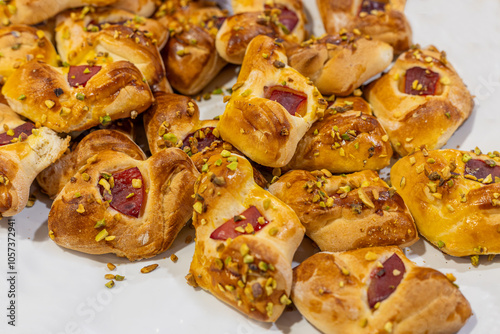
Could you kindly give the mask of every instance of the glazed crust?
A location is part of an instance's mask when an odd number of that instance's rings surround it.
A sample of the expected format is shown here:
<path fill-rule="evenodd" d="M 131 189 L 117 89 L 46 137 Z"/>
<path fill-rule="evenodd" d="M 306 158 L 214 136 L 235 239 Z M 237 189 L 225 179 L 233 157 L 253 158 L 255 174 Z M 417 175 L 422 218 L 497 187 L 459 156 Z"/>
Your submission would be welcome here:
<path fill-rule="evenodd" d="M 70 138 L 62 139 L 54 132 L 47 128 L 43 127 L 37 130 L 32 134 L 28 136 L 26 140 L 0 146 L 0 216 L 6 217 L 15 215 L 22 211 L 27 204 L 31 185 L 38 173 L 55 161 L 62 155 L 68 146 Z M 5 133 L 5 127 L 12 129 L 25 123 L 6 105 L 0 103 L 0 133 Z"/>
<path fill-rule="evenodd" d="M 220 56 L 215 49 L 215 37 L 220 27 L 219 23 L 227 15 L 226 11 L 221 10 L 210 1 L 189 1 L 185 7 L 179 4 L 180 0 L 169 0 L 161 5 L 155 15 L 159 22 L 171 32 L 167 46 L 162 51 L 162 56 L 165 64 L 167 76 L 173 88 L 185 95 L 194 95 L 201 91 L 220 71 L 227 64 Z"/>
<path fill-rule="evenodd" d="M 234 154 L 226 159 L 220 155 L 214 155 L 208 161 L 208 171 L 202 174 L 195 186 L 196 200 L 193 221 L 196 231 L 196 241 L 195 252 L 190 269 L 191 278 L 195 284 L 212 293 L 218 298 L 253 319 L 268 322 L 276 321 L 286 306 L 292 283 L 292 258 L 304 235 L 304 229 L 294 212 L 287 206 L 275 197 L 255 184 L 252 174 L 252 166 L 245 158 Z M 217 240 L 210 237 L 213 232 L 231 218 L 240 214 L 251 206 L 255 207 L 268 223 L 258 232 L 247 234 L 241 234 L 230 240 Z M 237 158 L 237 165 L 234 171 L 228 167 L 230 158 Z M 217 160 L 222 161 L 217 167 Z"/>
<path fill-rule="evenodd" d="M 267 36 L 258 36 L 250 44 L 237 81 L 233 88 L 233 92 L 217 127 L 222 138 L 232 144 L 252 160 L 265 166 L 274 167 L 282 167 L 290 161 L 300 140 L 316 120 L 324 115 L 327 104 L 317 89 L 308 83 L 308 80 L 295 70 L 286 65 L 287 61 L 283 46 Z M 297 91 L 307 96 L 307 106 L 305 114 L 292 116 L 280 103 L 264 98 L 266 87 L 283 85 L 283 81 L 287 88 Z"/>
<path fill-rule="evenodd" d="M 362 33 L 389 44 L 394 48 L 394 53 L 397 55 L 409 49 L 412 44 L 412 32 L 409 23 L 404 14 L 404 9 L 406 4 L 406 0 L 388 0 L 384 11 L 379 11 L 375 14 L 360 15 L 360 10 L 363 0 L 316 0 L 318 7 L 325 29 L 328 34 L 338 34 L 343 29 L 352 30 L 356 28 Z"/>
<path fill-rule="evenodd" d="M 287 51 L 290 66 L 294 68 L 313 81 L 323 95 L 330 95 L 345 96 L 349 95 L 366 81 L 372 77 L 382 72 L 393 60 L 393 48 L 386 43 L 376 40 L 369 39 L 364 36 L 346 31 L 343 35 L 328 35 L 320 39 L 303 42 L 300 47 L 293 48 Z"/>
<path fill-rule="evenodd" d="M 420 233 L 430 242 L 438 247 L 445 253 L 455 256 L 463 256 L 483 254 L 500 254 L 500 241 L 498 237 L 500 229 L 499 219 L 500 215 L 500 203 L 497 199 L 500 192 L 500 184 L 497 178 L 490 178 L 491 183 L 486 178 L 481 182 L 465 176 L 467 159 L 490 160 L 490 164 L 500 163 L 499 157 L 492 158 L 487 155 L 450 149 L 444 150 L 420 151 L 399 160 L 391 169 L 391 181 L 406 202 L 415 220 Z"/>
<path fill-rule="evenodd" d="M 350 173 L 367 169 L 379 170 L 389 165 L 393 152 L 387 134 L 376 118 L 372 114 L 369 104 L 362 97 L 349 97 L 345 98 L 337 98 L 333 104 L 326 110 L 324 117 L 314 123 L 298 144 L 297 149 L 293 158 L 284 170 L 298 169 L 313 170 L 325 169 L 335 174 Z"/>
<path fill-rule="evenodd" d="M 144 153 L 130 137 L 120 131 L 103 129 L 92 132 L 83 138 L 76 146 L 73 150 L 68 152 L 53 164 L 41 172 L 37 177 L 37 182 L 43 190 L 49 197 L 53 198 L 57 195 L 76 173 L 82 167 L 87 163 L 87 160 L 100 152 L 106 150 L 111 150 L 124 153 L 136 160 L 146 160 L 146 156 Z"/>
<path fill-rule="evenodd" d="M 49 235 L 60 246 L 90 254 L 98 254 L 113 253 L 133 261 L 154 256 L 168 249 L 179 232 L 192 215 L 192 189 L 198 173 L 188 156 L 179 149 L 173 148 L 159 152 L 145 161 L 136 160 L 124 153 L 107 150 L 100 153 L 82 168 L 83 172 L 74 174 L 75 182 L 69 182 L 57 196 L 52 206 L 48 219 Z M 143 178 L 143 185 L 147 190 L 138 219 L 120 213 L 108 205 L 102 198 L 97 183 L 102 172 L 113 173 L 134 167 L 139 168 Z M 96 241 L 96 236 L 101 230 L 93 226 L 102 219 L 106 221 L 105 228 L 110 236 L 116 236 L 113 240 Z M 82 213 L 76 212 L 80 203 L 86 210 Z M 85 172 L 90 177 L 89 181 L 84 181 Z M 81 196 L 75 197 L 76 192 Z"/>
<path fill-rule="evenodd" d="M 148 108 L 153 100 L 152 94 L 147 84 L 142 81 L 142 74 L 132 63 L 125 61 L 119 61 L 108 64 L 103 64 L 101 70 L 88 81 L 85 87 L 70 87 L 65 69 L 53 67 L 40 61 L 33 60 L 20 67 L 7 81 L 1 90 L 13 110 L 19 114 L 54 130 L 58 132 L 67 132 L 84 130 L 101 123 L 100 119 L 108 114 L 111 120 L 136 116 Z M 63 90 L 63 94 L 58 97 L 54 91 L 59 88 Z M 50 109 L 45 103 L 49 100 L 56 104 Z M 63 107 L 70 109 L 69 114 L 61 113 Z M 77 94 L 83 94 L 83 100 L 77 98 Z M 26 95 L 25 99 L 19 100 L 20 95 Z"/>
<path fill-rule="evenodd" d="M 418 49 L 408 51 L 401 55 L 389 72 L 376 81 L 370 84 L 365 92 L 367 99 L 372 106 L 376 116 L 388 133 L 393 147 L 398 154 L 404 156 L 425 145 L 428 150 L 441 148 L 458 128 L 471 114 L 474 104 L 472 97 L 467 88 L 450 63 L 446 60 L 446 56 L 432 46 L 422 50 Z M 409 95 L 404 92 L 406 70 L 418 66 L 439 74 L 440 80 L 437 85 L 436 95 Z"/>
<path fill-rule="evenodd" d="M 92 9 L 88 13 L 82 16 L 79 10 L 67 11 L 57 16 L 56 25 L 56 40 L 61 59 L 71 65 L 87 65 L 89 61 L 98 65 L 120 60 L 131 61 L 141 72 L 153 91 L 172 91 L 166 78 L 164 65 L 158 50 L 166 44 L 168 39 L 168 31 L 159 23 L 153 19 L 139 18 L 128 11 L 116 9 Z"/>
<path fill-rule="evenodd" d="M 156 6 L 155 0 L 117 0 L 111 7 L 117 8 L 128 11 L 140 16 L 149 17 L 155 12 Z"/>
<path fill-rule="evenodd" d="M 404 253 L 396 247 L 375 247 L 340 253 L 317 253 L 294 269 L 294 282 L 292 297 L 294 303 L 304 317 L 321 331 L 329 334 L 342 333 L 383 333 L 390 332 L 396 334 L 411 333 L 415 334 L 434 333 L 448 334 L 457 333 L 471 315 L 470 305 L 458 288 L 449 281 L 445 275 L 433 269 L 417 266 L 405 257 Z M 403 279 L 391 295 L 380 303 L 380 307 L 375 310 L 370 309 L 367 300 L 367 288 L 370 283 L 371 274 L 380 269 L 378 265 L 395 253 L 402 261 L 406 270 Z"/>
<path fill-rule="evenodd" d="M 287 173 L 269 187 L 269 191 L 292 208 L 296 212 L 305 228 L 307 235 L 324 251 L 343 251 L 366 247 L 396 245 L 400 247 L 408 247 L 418 240 L 417 229 L 408 209 L 400 196 L 389 189 L 386 183 L 380 179 L 375 171 L 364 171 L 343 176 L 333 176 L 329 173 L 296 170 Z"/>

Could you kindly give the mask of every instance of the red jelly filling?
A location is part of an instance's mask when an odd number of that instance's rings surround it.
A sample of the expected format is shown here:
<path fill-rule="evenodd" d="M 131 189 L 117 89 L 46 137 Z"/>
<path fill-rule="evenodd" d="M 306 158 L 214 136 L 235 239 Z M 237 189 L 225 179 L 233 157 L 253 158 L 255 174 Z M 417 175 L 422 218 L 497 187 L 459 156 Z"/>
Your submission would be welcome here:
<path fill-rule="evenodd" d="M 82 65 L 80 66 L 70 66 L 68 74 L 68 81 L 71 87 L 81 86 L 85 87 L 88 81 L 101 70 L 102 66 L 90 66 Z"/>
<path fill-rule="evenodd" d="M 424 68 L 418 67 L 414 67 L 406 70 L 405 89 L 405 93 L 412 95 L 420 95 L 424 96 L 429 95 L 435 95 L 438 82 L 440 78 L 439 74 Z"/>
<path fill-rule="evenodd" d="M 111 207 L 123 214 L 137 218 L 140 213 L 144 196 L 144 184 L 141 172 L 137 167 L 135 167 L 116 173 L 112 174 L 114 181 L 114 186 L 110 189 L 110 193 L 101 185 L 99 185 L 100 192 L 105 201 L 110 202 Z M 137 179 L 141 181 L 141 188 L 134 188 L 132 182 L 133 179 Z"/>
<path fill-rule="evenodd" d="M 370 14 L 373 10 L 385 12 L 385 6 L 388 2 L 369 0 L 364 0 L 361 6 L 360 13 L 364 12 Z"/>
<path fill-rule="evenodd" d="M 267 225 L 269 222 L 264 219 L 264 223 L 258 223 L 258 218 L 263 217 L 255 206 L 252 206 L 239 215 L 234 217 L 226 222 L 222 225 L 217 228 L 210 236 L 210 238 L 218 240 L 226 240 L 229 238 L 233 239 L 240 235 L 247 234 L 252 234 L 252 232 L 243 231 L 243 232 L 236 230 L 236 228 L 241 227 L 244 231 L 246 226 L 250 223 L 253 227 L 253 231 L 257 232 Z"/>
<path fill-rule="evenodd" d="M 218 139 L 213 133 L 214 127 L 206 127 L 208 128 L 203 128 L 196 131 L 188 135 L 183 141 L 183 148 L 187 146 L 188 147 L 192 147 L 192 144 L 196 139 L 197 143 L 196 149 L 197 147 L 198 152 L 202 150 L 206 147 L 209 147 L 212 143 Z M 203 134 L 199 133 L 203 131 Z"/>
<path fill-rule="evenodd" d="M 268 10 L 275 8 L 280 10 L 281 12 L 278 17 L 278 21 L 288 30 L 286 33 L 293 31 L 293 30 L 296 26 L 299 20 L 297 14 L 293 11 L 284 6 L 280 5 L 276 5 L 272 6 L 268 5 L 265 5 L 265 9 Z"/>
<path fill-rule="evenodd" d="M 307 111 L 307 95 L 303 93 L 287 87 L 285 86 L 274 86 L 270 87 L 265 87 L 264 92 L 264 97 L 271 100 L 280 103 L 293 117 L 297 114 L 304 116 Z"/>
<path fill-rule="evenodd" d="M 8 136 L 7 132 L 0 134 L 0 146 L 6 145 L 11 143 L 12 139 L 22 137 L 23 140 L 27 139 L 28 136 L 32 134 L 32 129 L 34 129 L 34 125 L 31 123 L 27 122 L 13 129 L 12 129 L 14 133 L 13 136 Z"/>
<path fill-rule="evenodd" d="M 479 179 L 484 179 L 490 174 L 492 178 L 492 182 L 494 182 L 496 177 L 500 177 L 500 166 L 497 166 L 493 159 L 491 165 L 482 160 L 476 159 L 472 159 L 467 162 L 465 166 L 465 170 L 464 175 L 471 175 Z"/>
<path fill-rule="evenodd" d="M 395 254 L 394 254 L 383 263 L 383 268 L 378 268 L 370 275 L 371 281 L 367 292 L 368 302 L 371 309 L 378 303 L 388 298 L 395 290 L 402 280 L 406 270 L 403 261 Z"/>

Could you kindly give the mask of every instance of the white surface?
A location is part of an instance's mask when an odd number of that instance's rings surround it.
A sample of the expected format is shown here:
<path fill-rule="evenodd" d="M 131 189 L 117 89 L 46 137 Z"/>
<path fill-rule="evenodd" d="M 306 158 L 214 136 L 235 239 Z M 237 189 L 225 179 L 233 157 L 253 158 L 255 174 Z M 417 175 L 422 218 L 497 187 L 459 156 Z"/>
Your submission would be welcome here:
<path fill-rule="evenodd" d="M 194 249 L 194 243 L 187 245 L 184 241 L 187 235 L 194 236 L 194 230 L 185 227 L 170 250 L 150 260 L 132 263 L 112 255 L 92 256 L 63 249 L 54 244 L 47 236 L 47 217 L 51 202 L 40 194 L 35 206 L 25 210 L 16 217 L 17 261 L 17 327 L 7 326 L 7 281 L 1 278 L 0 286 L 0 333 L 239 333 L 318 333 L 297 311 L 285 312 L 276 324 L 263 324 L 249 320 L 202 290 L 194 289 L 186 284 L 184 277 L 187 273 Z M 423 46 L 433 44 L 446 51 L 450 60 L 475 96 L 476 107 L 473 115 L 453 136 L 446 147 L 469 149 L 479 146 L 483 151 L 500 150 L 498 139 L 500 92 L 500 27 L 497 20 L 500 15 L 500 2 L 495 0 L 410 0 L 406 11 L 414 31 L 414 40 Z M 471 303 L 474 314 L 459 334 L 500 333 L 500 260 L 496 259 L 489 263 L 482 257 L 479 268 L 473 268 L 468 259 L 446 257 L 426 242 L 420 241 L 408 252 L 409 257 L 418 263 L 454 274 L 463 293 Z M 7 218 L 0 222 L 0 276 L 5 277 L 7 272 Z M 125 281 L 117 282 L 113 289 L 104 288 L 107 261 L 119 265 L 115 272 L 127 277 Z M 203 106 L 203 111 L 208 118 L 223 112 L 222 96 L 215 96 Z M 228 80 L 236 70 L 234 66 L 212 86 L 229 85 Z M 156 262 L 161 266 L 155 271 L 146 275 L 139 273 L 141 267 Z M 296 259 L 301 261 L 310 253 L 310 243 L 305 240 L 305 246 L 298 251 Z M 310 17 L 317 17 L 314 0 L 304 0 Z M 321 22 L 317 18 L 311 21 L 317 35 L 322 33 Z M 176 264 L 168 258 L 173 252 L 180 258 Z"/>

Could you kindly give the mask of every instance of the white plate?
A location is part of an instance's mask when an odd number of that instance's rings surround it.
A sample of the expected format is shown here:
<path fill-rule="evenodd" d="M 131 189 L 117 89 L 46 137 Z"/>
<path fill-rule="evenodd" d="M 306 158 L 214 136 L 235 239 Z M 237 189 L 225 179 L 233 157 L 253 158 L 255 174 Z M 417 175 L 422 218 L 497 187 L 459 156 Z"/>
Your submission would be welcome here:
<path fill-rule="evenodd" d="M 194 236 L 194 230 L 186 227 L 181 233 L 170 250 L 150 260 L 132 263 L 112 255 L 92 256 L 60 248 L 48 238 L 47 223 L 50 201 L 40 194 L 36 204 L 15 217 L 17 286 L 16 291 L 16 327 L 7 325 L 8 287 L 6 279 L 0 279 L 0 333 L 223 333 L 251 334 L 268 332 L 279 333 L 318 333 L 297 311 L 286 312 L 275 324 L 264 324 L 252 321 L 205 292 L 188 286 L 185 279 L 194 250 L 194 244 L 184 242 L 187 235 Z M 500 26 L 496 20 L 500 15 L 500 2 L 496 0 L 420 0 L 408 2 L 406 12 L 414 30 L 414 40 L 423 46 L 432 44 L 446 51 L 450 60 L 475 96 L 476 107 L 473 114 L 449 141 L 447 147 L 470 150 L 478 146 L 484 151 L 500 150 L 499 138 L 500 102 Z M 460 333 L 500 333 L 500 264 L 498 259 L 488 262 L 482 257 L 478 268 L 472 267 L 468 259 L 454 258 L 444 255 L 426 242 L 420 241 L 406 253 L 415 262 L 454 274 L 463 293 L 471 303 L 474 313 Z M 7 218 L 0 223 L 0 276 L 7 277 Z M 119 265 L 115 272 L 125 276 L 125 281 L 119 282 L 111 289 L 104 288 L 107 261 Z M 216 96 L 202 105 L 202 114 L 208 118 L 223 112 L 222 96 Z M 315 34 L 321 34 L 323 29 L 313 0 L 304 0 Z M 222 84 L 229 88 L 237 71 L 233 66 L 206 91 Z M 297 254 L 296 260 L 301 261 L 311 252 L 310 245 L 307 240 Z M 160 268 L 149 274 L 139 274 L 140 267 L 157 262 Z M 174 264 L 168 257 L 175 253 L 180 260 Z"/>

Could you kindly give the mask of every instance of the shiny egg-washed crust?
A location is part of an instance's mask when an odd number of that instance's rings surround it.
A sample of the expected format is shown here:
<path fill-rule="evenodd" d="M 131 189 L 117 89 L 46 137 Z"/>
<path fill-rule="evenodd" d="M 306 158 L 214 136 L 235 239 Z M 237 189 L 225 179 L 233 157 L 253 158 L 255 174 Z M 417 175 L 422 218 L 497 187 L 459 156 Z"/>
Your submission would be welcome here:
<path fill-rule="evenodd" d="M 401 247 L 408 247 L 418 240 L 418 233 L 412 217 L 401 196 L 390 190 L 386 183 L 378 177 L 377 172 L 369 170 L 341 176 L 333 176 L 329 173 L 296 170 L 287 173 L 269 187 L 270 192 L 288 205 L 296 212 L 305 228 L 307 235 L 324 251 L 343 251 L 366 247 L 395 245 Z"/>
<path fill-rule="evenodd" d="M 19 114 L 35 122 L 39 122 L 43 125 L 57 132 L 81 131 L 101 123 L 100 118 L 110 115 L 111 120 L 136 116 L 147 109 L 152 102 L 153 96 L 147 83 L 143 82 L 141 73 L 132 63 L 125 61 L 119 61 L 108 64 L 102 64 L 102 69 L 88 81 L 85 87 L 70 87 L 68 80 L 67 69 L 54 67 L 40 61 L 33 60 L 22 66 L 14 72 L 2 88 L 2 92 L 13 110 Z M 59 88 L 63 90 L 63 94 L 58 97 L 54 91 Z M 51 109 L 47 106 L 46 101 L 51 101 L 55 103 Z M 69 113 L 62 112 L 62 107 L 69 108 Z M 19 99 L 20 95 L 24 95 L 25 99 Z M 83 99 L 76 98 L 84 95 Z"/>
<path fill-rule="evenodd" d="M 82 167 L 87 163 L 87 160 L 102 151 L 107 150 L 111 150 L 124 153 L 136 160 L 146 160 L 146 156 L 137 144 L 131 140 L 129 136 L 120 131 L 103 129 L 92 132 L 83 138 L 76 146 L 73 150 L 69 151 L 53 164 L 41 172 L 37 177 L 37 181 L 41 188 L 49 197 L 54 198 L 63 188 L 77 172 Z"/>
<path fill-rule="evenodd" d="M 133 159 L 125 153 L 108 150 L 103 151 L 83 167 L 84 173 L 74 174 L 74 182 L 68 182 L 54 201 L 48 219 L 49 235 L 60 246 L 90 254 L 100 254 L 113 253 L 121 257 L 126 257 L 131 261 L 152 257 L 168 249 L 179 232 L 192 215 L 193 188 L 198 172 L 187 155 L 179 149 L 171 148 L 160 152 L 143 161 Z M 98 183 L 101 173 L 114 173 L 136 167 L 141 171 L 144 186 L 147 190 L 138 219 L 121 214 L 104 201 L 99 190 Z M 96 236 L 103 228 L 95 228 L 96 222 L 105 219 L 105 228 L 110 236 L 116 236 L 113 240 L 96 241 Z M 77 210 L 81 204 L 85 211 L 80 214 Z M 84 181 L 85 172 L 90 178 Z M 81 196 L 75 197 L 78 192 Z"/>
<path fill-rule="evenodd" d="M 273 1 L 277 5 L 281 5 L 285 6 L 296 14 L 299 20 L 294 29 L 290 32 L 285 32 L 279 22 L 276 10 L 264 10 L 265 1 L 257 0 L 253 1 L 233 1 L 233 5 L 237 5 L 238 12 L 235 8 L 236 14 L 230 17 L 224 22 L 219 31 L 216 38 L 216 45 L 218 53 L 228 62 L 236 64 L 242 64 L 246 49 L 253 38 L 259 35 L 265 35 L 270 37 L 283 39 L 285 48 L 289 48 L 303 41 L 308 36 L 304 26 L 306 21 L 302 1 L 298 0 L 279 1 Z"/>
<path fill-rule="evenodd" d="M 304 235 L 304 229 L 296 215 L 289 207 L 265 190 L 255 184 L 252 174 L 252 166 L 244 157 L 232 154 L 231 158 L 237 158 L 237 168 L 233 171 L 228 167 L 229 161 L 220 155 L 214 155 L 208 161 L 208 172 L 202 173 L 195 185 L 196 200 L 195 207 L 201 204 L 202 212 L 195 210 L 193 217 L 193 224 L 196 229 L 196 239 L 195 252 L 190 269 L 191 283 L 199 286 L 213 294 L 218 298 L 253 319 L 268 322 L 276 321 L 285 308 L 292 285 L 292 258 Z M 252 234 L 242 234 L 231 240 L 217 240 L 210 238 L 213 231 L 235 216 L 240 214 L 253 205 L 269 223 L 260 230 Z M 264 271 L 262 262 L 269 268 Z M 220 167 L 215 163 L 221 159 Z"/>
<path fill-rule="evenodd" d="M 388 133 L 394 149 L 399 155 L 404 156 L 425 145 L 428 150 L 441 148 L 445 144 L 455 131 L 470 115 L 473 109 L 474 101 L 467 88 L 451 64 L 447 61 L 444 53 L 440 53 L 435 47 L 431 46 L 425 49 L 413 49 L 401 55 L 388 73 L 369 85 L 365 91 L 366 97 L 379 121 Z M 440 81 L 437 85 L 436 95 L 421 96 L 417 95 L 409 95 L 404 93 L 406 71 L 414 66 L 428 69 L 440 75 Z"/>
<path fill-rule="evenodd" d="M 450 282 L 446 276 L 434 269 L 417 266 L 405 257 L 404 253 L 396 247 L 374 247 L 339 253 L 324 252 L 313 255 L 294 269 L 294 283 L 292 294 L 293 302 L 303 316 L 312 324 L 321 331 L 328 334 L 369 334 L 374 333 L 411 334 L 424 334 L 431 333 L 450 334 L 458 332 L 472 314 L 470 304 L 455 285 Z M 403 279 L 390 296 L 381 302 L 379 308 L 375 310 L 370 309 L 367 300 L 367 291 L 372 273 L 379 270 L 379 265 L 395 253 L 402 261 L 406 270 Z"/>
<path fill-rule="evenodd" d="M 341 35 L 327 35 L 320 39 L 307 41 L 298 46 L 287 51 L 290 66 L 294 68 L 313 81 L 323 95 L 332 95 L 345 96 L 349 95 L 357 88 L 370 78 L 382 72 L 393 60 L 393 48 L 386 43 L 377 40 L 369 39 L 359 34 L 345 32 Z"/>
<path fill-rule="evenodd" d="M 0 51 L 1 55 L 0 68 L 0 76 L 3 76 L 2 83 L 18 68 L 30 60 L 35 59 L 42 60 L 53 66 L 58 66 L 57 54 L 55 49 L 51 42 L 42 31 L 32 27 L 24 25 L 14 25 L 0 29 Z"/>
<path fill-rule="evenodd" d="M 384 11 L 375 14 L 359 15 L 363 0 L 316 0 L 318 7 L 325 29 L 328 34 L 336 34 L 340 33 L 342 29 L 352 30 L 358 28 L 362 34 L 366 34 L 376 39 L 388 43 L 394 48 L 394 53 L 397 55 L 409 49 L 412 44 L 412 31 L 409 23 L 404 13 L 404 9 L 406 4 L 406 0 L 388 0 Z"/>
<path fill-rule="evenodd" d="M 326 110 L 324 117 L 314 123 L 298 144 L 297 149 L 293 158 L 284 170 L 298 169 L 313 170 L 326 169 L 335 174 L 350 173 L 367 169 L 379 170 L 389 165 L 393 152 L 387 134 L 376 118 L 372 114 L 369 104 L 362 97 L 349 97 L 345 98 L 337 98 L 333 104 Z"/>
<path fill-rule="evenodd" d="M 216 127 L 218 121 L 214 120 L 199 120 L 200 113 L 196 101 L 186 96 L 161 92 L 154 93 L 155 100 L 150 108 L 144 115 L 144 124 L 149 147 L 152 155 L 168 147 L 182 147 L 184 139 L 189 135 L 201 131 L 205 128 L 210 127 Z M 191 154 L 191 158 L 199 171 L 205 163 L 212 155 L 219 154 L 225 149 L 237 154 L 242 154 L 228 143 L 219 139 L 201 151 L 194 151 L 190 148 L 186 147 L 186 151 Z M 255 167 L 253 170 L 255 180 L 260 187 L 267 188 L 267 181 L 264 177 Z M 177 141 L 176 144 L 163 139 L 163 135 L 169 133 L 174 135 Z M 216 130 L 215 135 L 218 137 Z"/>
<path fill-rule="evenodd" d="M 170 31 L 170 37 L 167 45 L 161 52 L 165 65 L 167 76 L 173 88 L 185 95 L 193 95 L 201 91 L 220 71 L 226 65 L 226 61 L 221 58 L 215 48 L 215 37 L 218 31 L 218 21 L 227 16 L 227 12 L 220 9 L 212 1 L 188 1 L 186 6 L 181 6 L 179 2 L 187 2 L 183 0 L 170 0 L 160 5 L 154 17 Z"/>
<path fill-rule="evenodd" d="M 244 154 L 254 161 L 265 166 L 274 167 L 284 167 L 292 158 L 298 143 L 314 122 L 324 115 L 327 104 L 317 89 L 308 80 L 295 70 L 286 65 L 287 61 L 283 46 L 268 36 L 258 36 L 250 43 L 236 83 L 233 87 L 233 92 L 224 113 L 220 118 L 217 128 L 222 138 L 232 144 Z M 264 87 L 279 86 L 286 82 L 286 87 L 301 92 L 307 96 L 307 112 L 303 115 L 292 116 L 282 105 L 277 102 L 264 98 Z"/>
<path fill-rule="evenodd" d="M 399 160 L 391 169 L 391 182 L 401 195 L 407 204 L 415 220 L 420 234 L 437 247 L 443 252 L 453 256 L 463 256 L 483 254 L 500 254 L 500 200 L 500 184 L 494 177 L 491 183 L 485 183 L 464 177 L 465 169 L 465 162 L 468 158 L 483 160 L 492 160 L 495 164 L 500 164 L 500 160 L 497 156 L 493 159 L 487 155 L 450 149 L 444 150 L 420 151 Z"/>
<path fill-rule="evenodd" d="M 57 16 L 56 25 L 56 40 L 61 59 L 71 65 L 87 65 L 89 61 L 98 65 L 120 60 L 131 61 L 141 72 L 153 91 L 172 91 L 166 78 L 164 65 L 157 47 L 162 47 L 167 42 L 168 32 L 161 24 L 152 19 L 140 18 L 129 12 L 117 9 L 92 9 L 82 17 L 79 10 L 67 11 Z"/>
<path fill-rule="evenodd" d="M 54 132 L 47 128 L 43 127 L 36 130 L 23 141 L 0 146 L 0 215 L 5 217 L 15 215 L 22 211 L 28 202 L 30 187 L 38 173 L 58 159 L 66 150 L 69 144 L 70 138 L 62 139 Z M 5 127 L 12 129 L 25 123 L 6 105 L 0 103 L 0 133 L 5 133 Z"/>
<path fill-rule="evenodd" d="M 156 0 L 117 0 L 111 7 L 117 8 L 128 11 L 140 16 L 149 17 L 155 12 L 156 8 Z"/>

